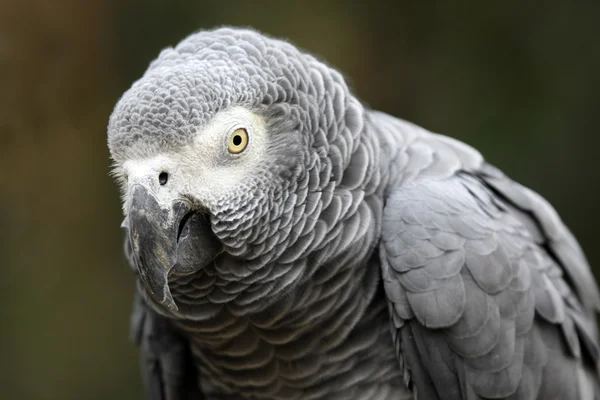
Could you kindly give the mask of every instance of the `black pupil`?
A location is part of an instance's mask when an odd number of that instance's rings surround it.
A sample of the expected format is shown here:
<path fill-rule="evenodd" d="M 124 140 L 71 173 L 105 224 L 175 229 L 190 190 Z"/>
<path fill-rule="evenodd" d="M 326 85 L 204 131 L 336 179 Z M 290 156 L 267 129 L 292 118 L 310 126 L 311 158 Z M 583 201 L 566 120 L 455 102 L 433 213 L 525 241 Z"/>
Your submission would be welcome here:
<path fill-rule="evenodd" d="M 239 146 L 242 142 L 242 139 L 240 135 L 235 135 L 233 138 L 233 143 L 235 146 Z"/>
<path fill-rule="evenodd" d="M 159 175 L 159 181 L 160 185 L 165 185 L 167 183 L 168 179 L 168 173 L 164 172 L 161 172 Z"/>

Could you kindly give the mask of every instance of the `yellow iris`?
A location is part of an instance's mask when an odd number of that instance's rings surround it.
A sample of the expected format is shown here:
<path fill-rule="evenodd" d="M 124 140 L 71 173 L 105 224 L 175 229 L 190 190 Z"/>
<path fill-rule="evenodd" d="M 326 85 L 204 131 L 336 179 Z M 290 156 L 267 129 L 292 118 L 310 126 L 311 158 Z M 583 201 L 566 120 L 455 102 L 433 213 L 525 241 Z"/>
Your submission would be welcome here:
<path fill-rule="evenodd" d="M 228 142 L 228 149 L 230 153 L 237 154 L 243 151 L 246 147 L 248 143 L 248 135 L 247 131 L 243 128 L 237 128 L 231 135 Z"/>

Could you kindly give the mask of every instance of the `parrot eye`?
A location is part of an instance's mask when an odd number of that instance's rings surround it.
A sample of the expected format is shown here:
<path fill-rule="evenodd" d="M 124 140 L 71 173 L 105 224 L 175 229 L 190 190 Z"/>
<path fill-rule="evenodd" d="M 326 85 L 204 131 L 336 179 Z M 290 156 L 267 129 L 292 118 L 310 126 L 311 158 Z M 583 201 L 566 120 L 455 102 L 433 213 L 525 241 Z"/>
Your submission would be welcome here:
<path fill-rule="evenodd" d="M 247 146 L 248 142 L 248 134 L 245 128 L 237 128 L 231 135 L 228 142 L 228 152 L 235 154 L 241 153 Z"/>
<path fill-rule="evenodd" d="M 165 185 L 168 181 L 168 173 L 164 172 L 161 172 L 159 175 L 159 181 L 160 185 Z"/>

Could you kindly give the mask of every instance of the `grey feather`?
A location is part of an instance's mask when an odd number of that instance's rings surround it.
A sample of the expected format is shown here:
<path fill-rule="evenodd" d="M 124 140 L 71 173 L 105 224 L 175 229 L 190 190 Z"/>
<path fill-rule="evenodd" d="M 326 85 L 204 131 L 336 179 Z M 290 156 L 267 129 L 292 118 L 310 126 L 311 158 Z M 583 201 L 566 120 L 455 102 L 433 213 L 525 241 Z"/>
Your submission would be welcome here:
<path fill-rule="evenodd" d="M 204 398 L 200 390 L 197 370 L 193 362 L 187 340 L 175 327 L 172 322 L 152 311 L 138 294 L 135 299 L 131 325 L 131 334 L 135 342 L 140 348 L 140 361 L 144 385 L 149 399 L 154 400 L 203 400 Z"/>
<path fill-rule="evenodd" d="M 390 310 L 399 313 L 397 318 L 410 321 L 410 326 L 403 323 L 397 327 L 401 330 L 421 324 L 420 334 L 437 338 L 428 346 L 446 346 L 453 355 L 452 373 L 458 380 L 443 378 L 445 369 L 432 362 L 429 373 L 440 397 L 450 387 L 468 397 L 530 399 L 543 392 L 542 378 L 547 361 L 548 344 L 537 332 L 541 327 L 534 324 L 535 313 L 548 322 L 544 327 L 563 335 L 564 345 L 570 352 L 555 356 L 568 360 L 573 357 L 573 362 L 581 357 L 579 341 L 596 343 L 592 337 L 575 330 L 571 317 L 576 311 L 567 308 L 565 296 L 569 291 L 551 254 L 538 244 L 517 215 L 507 212 L 511 208 L 498 206 L 500 200 L 476 176 L 458 172 L 454 177 L 441 180 L 426 179 L 401 187 L 388 199 L 383 224 L 383 233 L 388 236 L 382 241 L 383 275 L 388 299 L 399 305 Z M 454 263 L 436 262 L 455 251 L 430 239 L 435 235 L 421 235 L 423 227 L 437 229 L 445 234 L 461 236 L 464 254 L 459 269 Z M 404 292 L 409 300 L 410 311 L 403 298 L 397 291 Z M 596 360 L 595 352 L 588 350 L 589 356 Z M 447 205 L 438 204 L 443 195 Z M 425 214 L 428 209 L 427 218 L 417 217 Z M 577 387 L 577 383 L 562 382 Z"/>
<path fill-rule="evenodd" d="M 368 109 L 353 95 L 339 72 L 289 43 L 246 29 L 221 28 L 193 34 L 174 47 L 165 49 L 117 103 L 108 125 L 108 144 L 123 191 L 126 212 L 132 185 L 143 185 L 148 196 L 161 197 L 162 222 L 169 220 L 173 200 L 208 218 L 190 218 L 154 228 L 176 232 L 204 220 L 203 233 L 223 247 L 210 262 L 194 263 L 201 249 L 174 241 L 187 268 L 158 262 L 172 249 L 164 244 L 150 264 L 139 257 L 129 233 L 125 248 L 132 269 L 144 277 L 149 264 L 163 269 L 164 292 L 172 296 L 175 307 L 166 308 L 145 285 L 138 285 L 132 322 L 150 395 L 161 400 L 196 398 L 219 399 L 457 399 L 507 398 L 517 400 L 556 398 L 569 399 L 600 397 L 598 369 L 599 353 L 595 313 L 600 306 L 600 296 L 582 250 L 555 211 L 542 197 L 510 180 L 467 145 L 383 113 Z M 206 173 L 208 184 L 222 180 L 231 165 L 246 167 L 244 159 L 221 151 L 221 143 L 210 143 L 199 151 L 210 163 L 189 152 L 219 115 L 241 107 L 264 124 L 265 145 L 259 163 L 236 186 L 211 190 L 176 181 L 178 173 L 194 160 L 192 179 Z M 153 175 L 127 179 L 125 164 L 154 162 L 161 157 L 175 163 L 170 192 L 162 190 Z M 130 231 L 132 221 L 126 220 L 123 227 Z"/>

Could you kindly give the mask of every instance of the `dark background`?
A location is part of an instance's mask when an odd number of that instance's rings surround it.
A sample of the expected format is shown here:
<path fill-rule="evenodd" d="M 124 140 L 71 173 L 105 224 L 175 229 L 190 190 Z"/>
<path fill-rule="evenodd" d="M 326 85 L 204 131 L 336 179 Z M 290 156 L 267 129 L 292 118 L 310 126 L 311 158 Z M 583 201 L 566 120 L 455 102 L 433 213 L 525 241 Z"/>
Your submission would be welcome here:
<path fill-rule="evenodd" d="M 597 244 L 600 216 L 597 206 L 600 197 L 599 140 L 600 86 L 600 1 L 575 3 L 564 1 L 447 2 L 446 6 L 424 1 L 350 2 L 127 0 L 1 0 L 0 5 L 0 335 L 0 398 L 21 400 L 142 399 L 136 350 L 128 338 L 128 323 L 134 280 L 122 257 L 121 214 L 117 188 L 110 179 L 106 132 L 108 117 L 118 97 L 138 77 L 163 47 L 173 45 L 194 30 L 226 24 L 252 26 L 270 34 L 285 37 L 329 61 L 347 76 L 359 97 L 372 106 L 475 145 L 489 161 L 551 201 L 581 242 L 597 275 L 600 271 L 600 248 Z"/>

